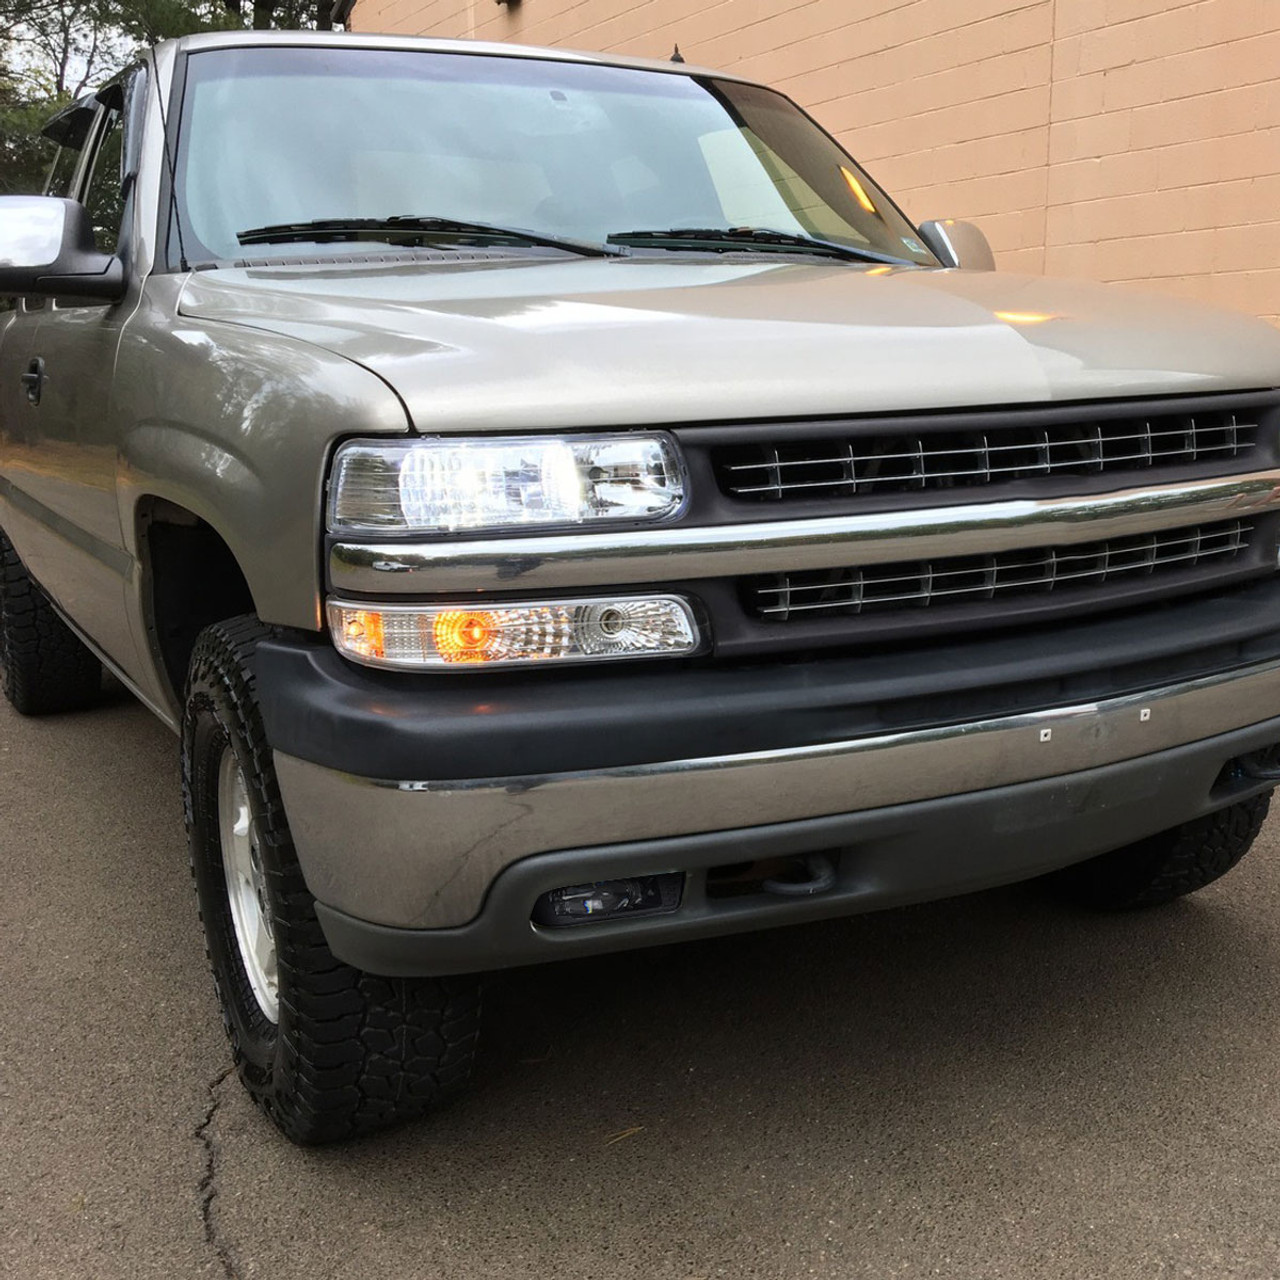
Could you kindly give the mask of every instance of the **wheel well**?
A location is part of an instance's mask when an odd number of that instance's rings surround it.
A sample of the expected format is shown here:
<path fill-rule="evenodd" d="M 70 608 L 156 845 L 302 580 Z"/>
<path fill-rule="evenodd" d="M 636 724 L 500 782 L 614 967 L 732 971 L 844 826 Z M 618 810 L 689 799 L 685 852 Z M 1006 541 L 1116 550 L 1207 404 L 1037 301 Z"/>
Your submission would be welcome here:
<path fill-rule="evenodd" d="M 174 701 L 181 706 L 190 657 L 197 636 L 206 626 L 232 616 L 254 612 L 254 600 L 236 558 L 216 530 L 189 511 L 164 499 L 146 499 L 138 509 L 139 541 L 144 565 L 149 624 Z"/>

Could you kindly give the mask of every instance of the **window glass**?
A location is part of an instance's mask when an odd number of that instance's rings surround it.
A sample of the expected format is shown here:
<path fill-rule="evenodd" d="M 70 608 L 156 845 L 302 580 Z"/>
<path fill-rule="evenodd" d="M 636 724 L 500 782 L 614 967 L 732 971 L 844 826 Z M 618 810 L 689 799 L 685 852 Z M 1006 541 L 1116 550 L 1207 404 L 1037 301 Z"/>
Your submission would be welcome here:
<path fill-rule="evenodd" d="M 75 196 L 74 182 L 83 151 L 99 109 L 91 94 L 71 104 L 46 121 L 40 131 L 40 157 L 44 179 L 39 187 L 45 194 L 67 198 Z"/>
<path fill-rule="evenodd" d="M 715 79 L 542 59 L 332 47 L 305 49 L 209 50 L 189 57 L 178 153 L 178 201 L 189 254 L 230 260 L 245 255 L 236 233 L 282 223 L 411 215 L 484 222 L 598 242 L 614 231 L 750 225 L 829 238 L 920 263 L 934 262 L 902 215 L 846 153 L 788 100 L 769 90 Z M 315 254 L 314 242 L 270 245 L 271 255 Z M 342 252 L 382 251 L 376 241 L 342 245 Z"/>
<path fill-rule="evenodd" d="M 45 192 L 47 195 L 68 198 L 73 195 L 72 186 L 81 152 L 78 148 L 63 146 L 57 149 L 46 184 Z"/>
<path fill-rule="evenodd" d="M 114 253 L 117 247 L 124 209 L 121 178 L 121 156 L 122 134 L 119 111 L 112 111 L 107 114 L 105 130 L 93 162 L 93 169 L 84 196 L 84 203 L 89 211 L 97 247 L 101 252 Z"/>

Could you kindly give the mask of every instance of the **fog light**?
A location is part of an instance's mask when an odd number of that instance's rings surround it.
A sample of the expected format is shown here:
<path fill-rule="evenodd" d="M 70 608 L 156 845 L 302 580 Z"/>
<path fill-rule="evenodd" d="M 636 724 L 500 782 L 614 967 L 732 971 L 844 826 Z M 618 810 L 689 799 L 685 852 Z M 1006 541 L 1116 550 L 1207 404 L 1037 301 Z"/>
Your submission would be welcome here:
<path fill-rule="evenodd" d="M 678 596 L 646 596 L 633 598 L 550 601 L 477 607 L 384 605 L 370 606 L 330 602 L 328 608 L 331 633 L 340 652 L 364 664 L 406 669 L 495 666 L 540 662 L 570 662 L 687 655 L 700 649 L 700 635 L 689 604 Z"/>
<path fill-rule="evenodd" d="M 534 922 L 548 927 L 581 924 L 616 918 L 669 913 L 680 905 L 684 877 L 682 873 L 665 873 L 583 884 L 557 889 L 543 895 L 537 900 L 532 915 Z"/>

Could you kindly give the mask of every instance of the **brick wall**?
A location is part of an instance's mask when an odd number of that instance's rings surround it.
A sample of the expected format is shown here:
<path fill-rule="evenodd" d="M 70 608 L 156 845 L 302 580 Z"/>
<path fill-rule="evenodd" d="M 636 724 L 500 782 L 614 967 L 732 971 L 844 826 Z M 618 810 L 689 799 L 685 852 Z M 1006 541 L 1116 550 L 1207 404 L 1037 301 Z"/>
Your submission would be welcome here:
<path fill-rule="evenodd" d="M 746 0 L 710 0 L 691 14 L 688 0 L 527 0 L 514 9 L 486 0 L 356 0 L 352 29 L 518 41 L 647 56 L 668 57 L 676 41 L 688 61 L 733 70 L 781 87 L 831 129 L 917 220 L 936 215 L 970 218 L 983 225 L 1003 268 L 1127 281 L 1280 318 L 1280 0 Z"/>

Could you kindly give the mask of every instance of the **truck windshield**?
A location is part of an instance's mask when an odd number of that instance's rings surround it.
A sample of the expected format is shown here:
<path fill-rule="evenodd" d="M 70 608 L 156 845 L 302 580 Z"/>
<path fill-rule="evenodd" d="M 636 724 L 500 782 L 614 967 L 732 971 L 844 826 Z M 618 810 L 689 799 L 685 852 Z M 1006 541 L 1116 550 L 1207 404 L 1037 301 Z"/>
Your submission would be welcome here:
<path fill-rule="evenodd" d="M 598 245 L 635 230 L 754 228 L 813 238 L 906 262 L 935 265 L 910 224 L 846 153 L 786 98 L 770 90 L 719 79 L 554 60 L 423 51 L 298 46 L 211 50 L 189 56 L 178 143 L 176 192 L 187 256 L 193 261 L 316 254 L 304 235 L 248 250 L 238 236 L 242 231 L 326 220 L 384 219 L 395 216 L 481 223 Z M 647 251 L 726 250 L 740 241 L 685 237 L 631 242 Z M 377 236 L 363 233 L 340 246 L 343 253 L 386 252 Z M 757 251 L 787 252 L 786 238 L 742 240 Z"/>

